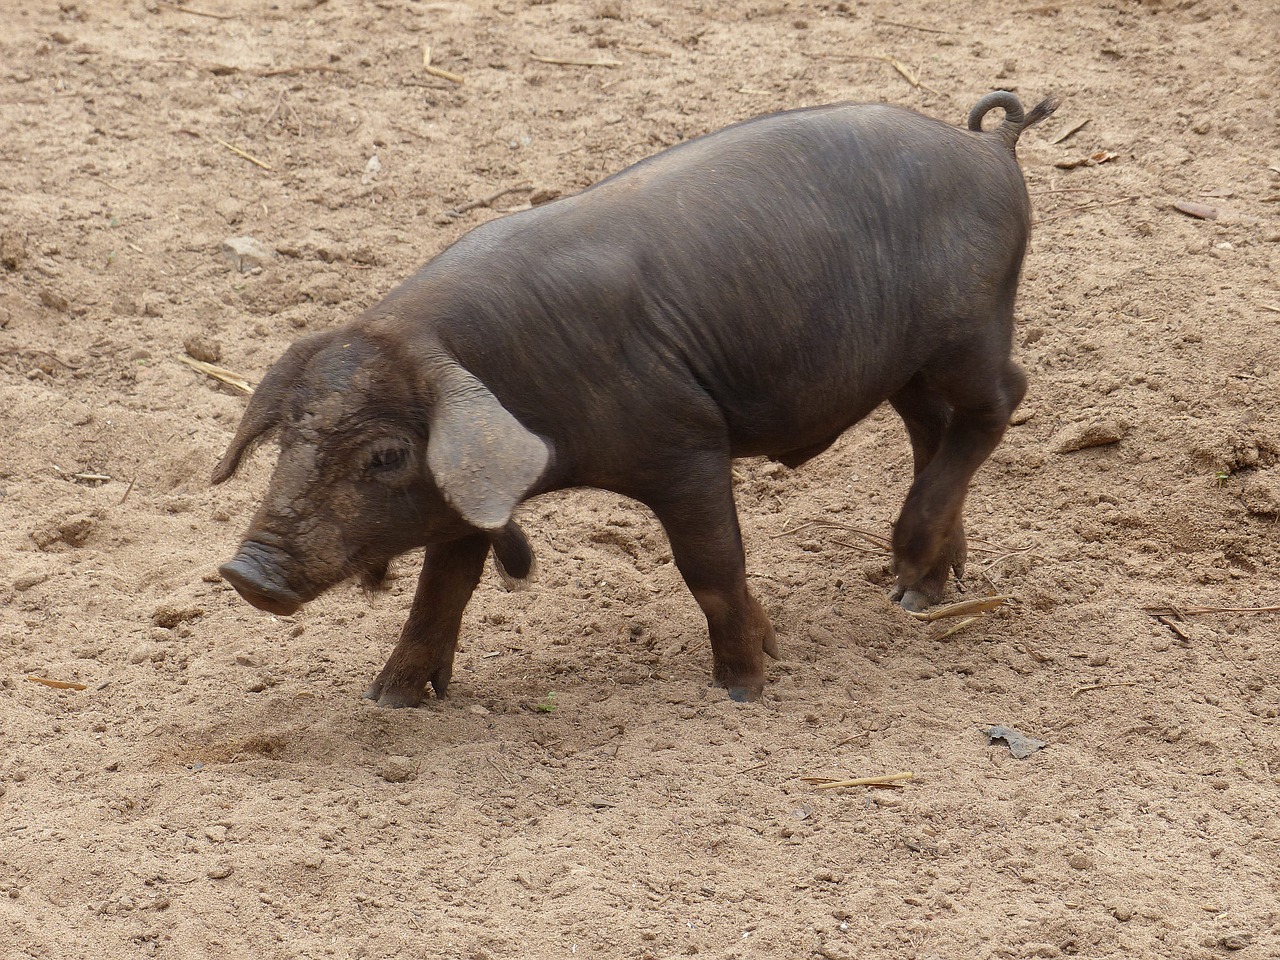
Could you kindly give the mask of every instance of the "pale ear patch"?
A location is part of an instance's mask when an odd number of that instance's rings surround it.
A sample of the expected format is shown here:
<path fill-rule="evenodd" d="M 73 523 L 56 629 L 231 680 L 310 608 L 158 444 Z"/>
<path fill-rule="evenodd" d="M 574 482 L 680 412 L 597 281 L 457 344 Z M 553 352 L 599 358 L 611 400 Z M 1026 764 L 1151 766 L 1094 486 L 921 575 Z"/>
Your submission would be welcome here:
<path fill-rule="evenodd" d="M 484 530 L 500 530 L 509 522 L 514 509 L 542 475 L 551 457 L 546 443 L 518 422 L 480 382 L 460 368 L 453 368 L 432 413 L 428 449 L 428 465 L 436 483 L 447 502 L 457 510 L 469 524 Z"/>

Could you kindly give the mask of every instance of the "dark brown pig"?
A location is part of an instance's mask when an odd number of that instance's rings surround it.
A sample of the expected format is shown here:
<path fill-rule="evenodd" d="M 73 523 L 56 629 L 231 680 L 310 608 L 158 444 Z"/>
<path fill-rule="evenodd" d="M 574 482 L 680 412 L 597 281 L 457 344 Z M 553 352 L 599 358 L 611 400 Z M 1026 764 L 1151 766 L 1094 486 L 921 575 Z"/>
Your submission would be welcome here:
<path fill-rule="evenodd" d="M 997 444 L 1025 390 L 1025 375 L 1010 359 L 1015 296 L 1030 225 L 1029 201 L 1013 150 L 1021 132 L 1056 108 L 1051 98 L 1025 114 L 1015 95 L 997 91 L 975 105 L 966 131 L 891 105 L 834 105 L 765 116 L 674 147 L 568 198 L 488 223 L 470 232 L 348 325 L 302 338 L 267 372 L 212 480 L 226 481 L 252 445 L 274 432 L 281 449 L 270 487 L 236 556 L 220 572 L 254 606 L 285 615 L 349 576 L 375 587 L 396 555 L 426 547 L 417 593 L 398 644 L 366 695 L 387 706 L 417 706 L 429 684 L 442 696 L 449 682 L 461 617 L 491 548 L 509 576 L 526 576 L 533 556 L 512 515 L 523 500 L 557 489 L 590 485 L 634 498 L 652 508 L 668 534 L 676 564 L 708 620 L 716 681 L 736 699 L 756 699 L 765 681 L 763 654 L 776 655 L 773 628 L 748 586 L 731 482 L 732 458 L 765 455 L 795 468 L 823 450 L 886 399 L 904 419 L 914 452 L 915 479 L 894 529 L 895 598 L 912 611 L 939 600 L 951 569 L 960 572 L 967 552 L 961 513 L 971 477 Z M 1002 125 L 983 133 L 981 119 L 995 107 L 1005 111 Z"/>

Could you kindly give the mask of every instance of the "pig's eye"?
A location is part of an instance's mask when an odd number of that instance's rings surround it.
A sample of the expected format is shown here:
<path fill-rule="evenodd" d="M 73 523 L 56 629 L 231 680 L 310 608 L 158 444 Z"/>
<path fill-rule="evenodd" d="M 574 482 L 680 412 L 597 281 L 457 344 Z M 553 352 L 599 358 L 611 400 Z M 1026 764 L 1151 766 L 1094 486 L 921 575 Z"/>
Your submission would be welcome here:
<path fill-rule="evenodd" d="M 387 474 L 400 469 L 409 461 L 409 450 L 401 445 L 376 449 L 368 455 L 365 465 L 365 471 L 371 475 Z"/>

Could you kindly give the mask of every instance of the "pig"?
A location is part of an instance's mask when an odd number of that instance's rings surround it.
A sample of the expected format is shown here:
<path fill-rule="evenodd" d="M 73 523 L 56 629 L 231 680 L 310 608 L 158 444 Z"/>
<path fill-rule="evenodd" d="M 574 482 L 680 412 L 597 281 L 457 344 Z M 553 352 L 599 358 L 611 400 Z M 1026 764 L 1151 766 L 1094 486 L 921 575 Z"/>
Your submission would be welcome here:
<path fill-rule="evenodd" d="M 971 478 L 999 442 L 1026 389 L 1025 375 L 1011 359 L 1015 297 L 1030 230 L 1030 204 L 1014 150 L 1021 133 L 1057 108 L 1052 97 L 1026 112 L 1014 94 L 997 90 L 975 104 L 966 130 L 891 104 L 834 104 L 763 116 L 675 146 L 571 196 L 486 223 L 466 234 L 353 321 L 297 340 L 265 374 L 211 480 L 230 479 L 254 444 L 274 434 L 280 453 L 267 491 L 235 556 L 219 572 L 252 606 L 285 616 L 349 576 L 375 590 L 398 555 L 425 548 L 416 593 L 398 643 L 365 695 L 385 707 L 417 707 L 430 687 L 442 698 L 450 682 L 461 619 L 491 550 L 501 573 L 517 581 L 530 573 L 533 551 L 513 516 L 521 502 L 551 491 L 590 486 L 635 499 L 653 511 L 667 533 L 674 561 L 708 623 L 714 679 L 735 701 L 758 699 L 765 684 L 764 655 L 779 655 L 771 620 L 749 589 L 731 478 L 733 458 L 766 456 L 794 469 L 825 451 L 848 428 L 887 400 L 906 423 L 915 475 L 892 533 L 896 602 L 914 612 L 940 600 L 951 571 L 961 575 L 967 551 L 962 512 Z M 1002 123 L 984 132 L 983 117 L 1002 109 Z"/>

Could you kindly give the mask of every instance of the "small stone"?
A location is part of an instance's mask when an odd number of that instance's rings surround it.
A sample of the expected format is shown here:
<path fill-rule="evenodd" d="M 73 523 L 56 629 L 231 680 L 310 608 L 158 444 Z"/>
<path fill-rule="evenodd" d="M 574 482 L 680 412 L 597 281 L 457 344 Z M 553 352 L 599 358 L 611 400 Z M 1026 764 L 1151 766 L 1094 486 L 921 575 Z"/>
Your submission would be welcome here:
<path fill-rule="evenodd" d="M 384 759 L 378 771 L 380 777 L 390 783 L 401 783 L 416 780 L 419 772 L 417 760 L 408 757 L 392 756 Z"/>
<path fill-rule="evenodd" d="M 228 877 L 232 874 L 234 869 L 231 865 L 223 863 L 214 866 L 209 869 L 206 874 L 210 879 L 224 879 Z"/>
<path fill-rule="evenodd" d="M 196 333 L 185 338 L 184 345 L 185 352 L 194 359 L 208 363 L 218 363 L 222 357 L 222 350 L 220 344 L 211 338 Z"/>
<path fill-rule="evenodd" d="M 40 291 L 39 295 L 39 299 L 42 305 L 60 312 L 67 312 L 69 309 L 69 301 L 63 296 L 46 288 Z"/>
<path fill-rule="evenodd" d="M 1051 441 L 1054 451 L 1061 454 L 1116 443 L 1125 437 L 1131 428 L 1115 418 L 1091 422 L 1072 425 L 1059 432 Z"/>
<path fill-rule="evenodd" d="M 473 714 L 479 716 L 486 716 L 490 715 L 490 710 L 482 705 L 478 704 L 469 705 L 468 711 Z"/>
<path fill-rule="evenodd" d="M 50 576 L 49 571 L 28 571 L 14 578 L 12 583 L 14 591 L 23 592 L 32 588 L 48 580 Z"/>
<path fill-rule="evenodd" d="M 1257 472 L 1246 480 L 1241 494 L 1241 498 L 1248 512 L 1257 516 L 1270 518 L 1280 516 L 1280 467 L 1272 467 Z"/>
<path fill-rule="evenodd" d="M 237 652 L 234 656 L 234 661 L 237 665 L 244 666 L 258 666 L 259 662 L 255 657 L 245 652 Z"/>
<path fill-rule="evenodd" d="M 1218 943 L 1222 948 L 1231 951 L 1241 950 L 1249 946 L 1253 941 L 1253 936 L 1245 932 L 1235 931 L 1223 935 L 1219 938 Z"/>
<path fill-rule="evenodd" d="M 0 233 L 0 267 L 12 271 L 18 270 L 27 257 L 27 249 L 26 238 L 20 234 L 10 232 Z"/>
<path fill-rule="evenodd" d="M 220 246 L 220 253 L 233 269 L 242 273 L 263 267 L 274 259 L 276 253 L 253 237 L 242 236 L 225 239 Z"/>
<path fill-rule="evenodd" d="M 231 198 L 223 198 L 214 203 L 214 210 L 225 219 L 229 225 L 234 226 L 242 221 L 245 213 L 245 204 Z"/>
<path fill-rule="evenodd" d="M 217 843 L 221 843 L 226 841 L 228 834 L 228 829 L 225 825 L 217 824 L 206 828 L 204 832 L 206 837 L 211 841 Z"/>
<path fill-rule="evenodd" d="M 161 662 L 165 656 L 165 649 L 160 644 L 153 642 L 144 642 L 133 648 L 129 655 L 129 662 L 133 664 L 141 664 L 147 662 Z"/>
<path fill-rule="evenodd" d="M 1085 870 L 1093 868 L 1093 860 L 1088 854 L 1081 851 L 1072 854 L 1068 859 L 1068 863 L 1073 869 L 1080 870 Z"/>
<path fill-rule="evenodd" d="M 205 614 L 202 607 L 180 607 L 170 604 L 161 604 L 155 608 L 152 614 L 152 621 L 157 627 L 172 629 L 183 623 L 197 619 Z"/>

